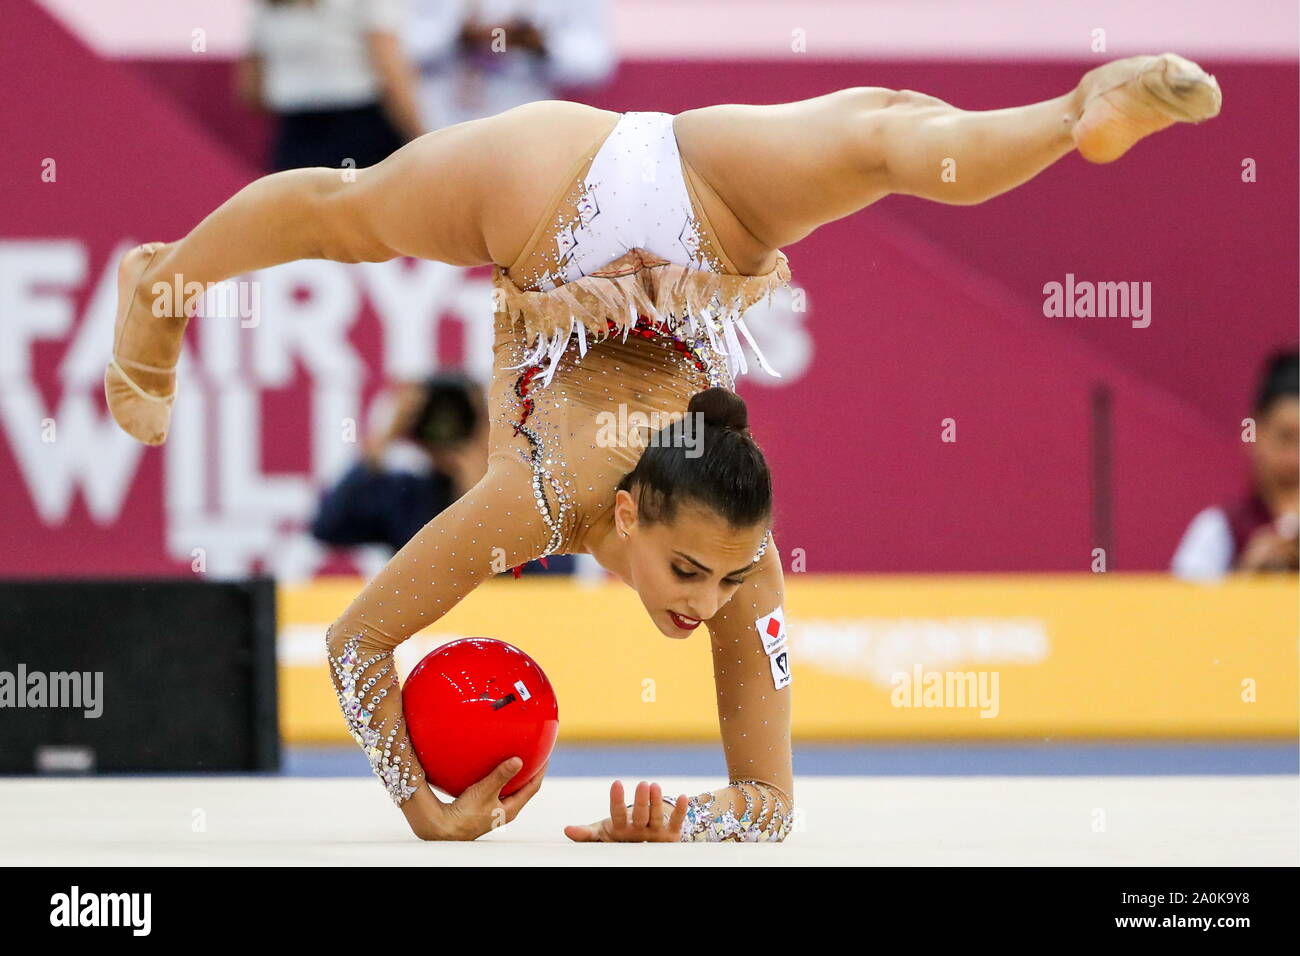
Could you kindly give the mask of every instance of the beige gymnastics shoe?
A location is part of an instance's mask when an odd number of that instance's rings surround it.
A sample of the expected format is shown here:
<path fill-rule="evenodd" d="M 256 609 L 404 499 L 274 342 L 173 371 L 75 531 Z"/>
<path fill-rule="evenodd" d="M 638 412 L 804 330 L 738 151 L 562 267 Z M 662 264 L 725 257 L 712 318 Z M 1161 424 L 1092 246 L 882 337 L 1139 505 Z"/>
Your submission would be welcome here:
<path fill-rule="evenodd" d="M 1087 93 L 1082 113 L 1072 132 L 1075 144 L 1083 158 L 1095 163 L 1107 163 L 1116 160 L 1141 139 L 1178 122 L 1200 122 L 1219 114 L 1222 98 L 1220 88 L 1214 77 L 1189 60 L 1171 53 L 1134 57 L 1108 63 L 1085 75 L 1083 83 L 1092 87 Z"/>
<path fill-rule="evenodd" d="M 118 273 L 118 313 L 115 321 L 112 357 L 105 371 L 104 383 L 107 405 L 116 423 L 131 436 L 148 445 L 160 445 L 166 441 L 176 389 L 176 368 L 184 337 L 185 320 L 154 316 L 148 297 L 140 295 L 139 288 L 145 272 L 165 243 L 151 243 L 133 248 L 123 256 Z"/>

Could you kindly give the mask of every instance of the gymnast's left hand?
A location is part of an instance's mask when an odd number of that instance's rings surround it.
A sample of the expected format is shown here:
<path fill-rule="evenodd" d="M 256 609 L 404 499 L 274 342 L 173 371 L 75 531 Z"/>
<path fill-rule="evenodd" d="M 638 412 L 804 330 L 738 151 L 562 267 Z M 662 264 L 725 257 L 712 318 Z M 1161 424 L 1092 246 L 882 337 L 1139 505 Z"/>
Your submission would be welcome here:
<path fill-rule="evenodd" d="M 638 783 L 634 803 L 630 808 L 625 805 L 623 784 L 616 780 L 610 788 L 610 817 L 591 825 L 571 825 L 564 828 L 565 835 L 574 842 L 679 842 L 689 801 L 685 795 L 678 796 L 670 814 L 663 800 L 661 787 L 657 784 Z"/>

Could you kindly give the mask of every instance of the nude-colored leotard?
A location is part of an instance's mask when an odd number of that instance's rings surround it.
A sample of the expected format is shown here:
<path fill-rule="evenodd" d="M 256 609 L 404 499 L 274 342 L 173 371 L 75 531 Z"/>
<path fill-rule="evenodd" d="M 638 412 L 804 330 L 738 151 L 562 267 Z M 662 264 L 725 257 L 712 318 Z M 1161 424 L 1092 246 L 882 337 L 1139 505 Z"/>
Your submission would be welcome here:
<path fill-rule="evenodd" d="M 422 529 L 363 590 L 327 635 L 332 673 L 347 722 L 396 803 L 402 804 L 425 779 L 406 735 L 392 653 L 397 644 L 434 622 L 488 577 L 547 554 L 584 552 L 586 534 L 613 504 L 615 484 L 635 466 L 641 447 L 631 443 L 611 446 L 601 440 L 600 412 L 682 414 L 693 394 L 711 385 L 734 386 L 734 375 L 746 368 L 739 340 L 749 338 L 740 314 L 790 278 L 783 255 L 768 276 L 738 276 L 717 247 L 683 176 L 668 114 L 629 114 L 576 165 L 572 179 L 555 193 L 549 211 L 514 265 L 494 270 L 494 374 L 490 390 L 489 469 L 481 482 Z M 781 840 L 793 821 L 788 674 L 784 645 L 771 646 L 784 598 L 780 556 L 769 534 L 757 569 L 707 625 L 712 646 L 718 710 L 730 785 L 692 799 L 682 840 Z"/>

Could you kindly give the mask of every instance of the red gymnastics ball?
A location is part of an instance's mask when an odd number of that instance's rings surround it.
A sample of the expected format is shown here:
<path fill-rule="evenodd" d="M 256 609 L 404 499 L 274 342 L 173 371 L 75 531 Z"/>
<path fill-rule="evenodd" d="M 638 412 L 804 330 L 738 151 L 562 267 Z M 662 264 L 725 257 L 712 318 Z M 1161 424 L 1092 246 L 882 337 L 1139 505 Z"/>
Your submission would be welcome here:
<path fill-rule="evenodd" d="M 521 769 L 500 792 L 504 797 L 520 789 L 541 769 L 549 757 L 558 734 L 558 706 L 554 690 L 540 666 L 524 652 L 503 641 L 480 637 L 455 640 L 430 652 L 414 667 L 402 688 L 404 714 L 410 738 L 430 785 L 456 798 L 506 760 L 516 755 L 524 761 Z"/>

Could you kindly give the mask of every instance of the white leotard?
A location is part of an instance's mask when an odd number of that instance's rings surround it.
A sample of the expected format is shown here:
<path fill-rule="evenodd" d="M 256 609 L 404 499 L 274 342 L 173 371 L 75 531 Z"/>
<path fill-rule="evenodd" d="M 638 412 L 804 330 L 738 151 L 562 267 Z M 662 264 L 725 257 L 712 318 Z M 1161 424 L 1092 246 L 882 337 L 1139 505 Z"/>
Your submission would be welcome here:
<path fill-rule="evenodd" d="M 700 251 L 699 227 L 683 175 L 681 159 L 672 126 L 673 114 L 658 112 L 625 112 L 593 158 L 587 173 L 578 224 L 557 236 L 564 281 L 572 281 L 606 265 L 638 247 L 684 267 L 719 271 Z M 559 284 L 550 278 L 542 285 L 549 289 Z"/>
<path fill-rule="evenodd" d="M 586 354 L 588 332 L 604 335 L 609 321 L 620 326 L 624 342 L 640 313 L 653 321 L 658 329 L 692 343 L 710 369 L 710 384 L 733 387 L 735 377 L 749 370 L 741 339 L 748 344 L 760 366 L 771 375 L 780 377 L 765 359 L 741 316 L 748 307 L 790 278 L 784 257 L 778 253 L 777 267 L 761 277 L 736 274 L 721 261 L 706 225 L 697 218 L 673 127 L 674 114 L 660 112 L 624 112 L 590 157 L 583 175 L 542 219 L 550 229 L 548 240 L 519 254 L 520 263 L 539 253 L 543 263 L 527 270 L 527 292 L 515 284 L 499 266 L 494 274 L 499 308 L 525 324 L 529 346 L 520 367 L 540 363 L 539 385 L 549 384 L 572 337 L 576 335 L 578 358 Z"/>

